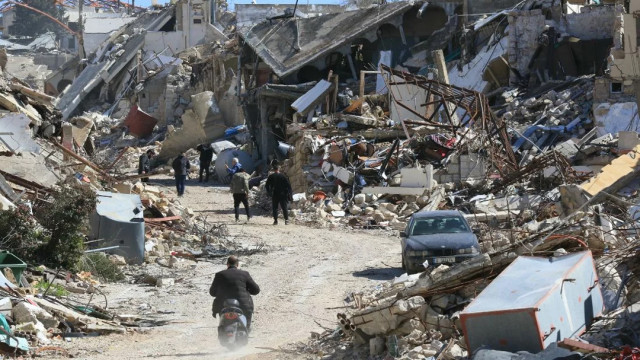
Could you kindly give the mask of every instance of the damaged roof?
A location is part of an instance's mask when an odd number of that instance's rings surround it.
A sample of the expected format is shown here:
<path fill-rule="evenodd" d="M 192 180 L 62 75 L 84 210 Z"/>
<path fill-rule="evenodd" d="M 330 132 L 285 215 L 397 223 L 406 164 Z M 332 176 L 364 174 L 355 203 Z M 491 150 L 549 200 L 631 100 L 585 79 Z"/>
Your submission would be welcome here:
<path fill-rule="evenodd" d="M 414 4 L 407 2 L 397 2 L 366 9 L 325 15 L 312 18 L 290 18 L 279 20 L 265 21 L 251 28 L 240 30 L 240 34 L 245 41 L 272 70 L 280 77 L 288 75 L 314 60 L 328 54 L 341 46 L 361 37 L 363 33 L 377 29 L 381 25 L 411 8 Z"/>

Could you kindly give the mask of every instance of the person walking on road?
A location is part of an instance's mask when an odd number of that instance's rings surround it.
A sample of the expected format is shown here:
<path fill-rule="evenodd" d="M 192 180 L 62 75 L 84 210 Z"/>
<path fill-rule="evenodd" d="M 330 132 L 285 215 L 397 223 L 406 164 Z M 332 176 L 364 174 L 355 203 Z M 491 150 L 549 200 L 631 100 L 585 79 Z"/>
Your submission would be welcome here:
<path fill-rule="evenodd" d="M 202 183 L 203 181 L 203 173 L 207 173 L 204 182 L 208 182 L 210 175 L 210 167 L 213 157 L 213 150 L 210 144 L 200 144 L 196 149 L 200 154 L 199 159 L 200 163 L 199 176 L 199 182 Z"/>
<path fill-rule="evenodd" d="M 267 178 L 266 187 L 267 192 L 272 198 L 272 209 L 274 221 L 273 225 L 278 225 L 278 206 L 280 206 L 283 212 L 283 216 L 285 220 L 285 225 L 289 224 L 288 217 L 288 204 L 292 197 L 292 189 L 289 180 L 285 175 L 280 173 L 280 165 L 274 165 L 274 172 Z"/>
<path fill-rule="evenodd" d="M 244 206 L 247 217 L 247 222 L 251 219 L 248 201 L 249 185 L 249 181 L 250 175 L 241 167 L 233 176 L 231 182 L 230 189 L 233 195 L 235 219 L 237 223 L 239 220 L 239 206 L 241 202 Z"/>
<path fill-rule="evenodd" d="M 174 174 L 178 196 L 182 196 L 184 194 L 185 188 L 186 179 L 188 172 L 190 168 L 190 162 L 186 157 L 184 153 L 179 154 L 173 161 L 172 166 L 174 170 Z"/>
<path fill-rule="evenodd" d="M 151 160 L 155 154 L 154 150 L 150 149 L 144 153 L 140 156 L 139 160 L 139 164 L 138 173 L 140 175 L 144 174 L 148 174 L 150 172 L 151 164 Z M 144 177 L 140 179 L 143 183 L 147 183 L 150 179 L 148 177 Z"/>
<path fill-rule="evenodd" d="M 259 287 L 255 282 L 247 271 L 238 269 L 239 261 L 237 257 L 232 255 L 227 259 L 227 269 L 216 273 L 209 291 L 210 295 L 215 297 L 213 304 L 212 311 L 215 316 L 219 314 L 223 307 L 225 299 L 237 299 L 247 320 L 246 328 L 250 331 L 252 315 L 254 309 L 254 305 L 251 295 L 258 295 L 260 291 Z"/>

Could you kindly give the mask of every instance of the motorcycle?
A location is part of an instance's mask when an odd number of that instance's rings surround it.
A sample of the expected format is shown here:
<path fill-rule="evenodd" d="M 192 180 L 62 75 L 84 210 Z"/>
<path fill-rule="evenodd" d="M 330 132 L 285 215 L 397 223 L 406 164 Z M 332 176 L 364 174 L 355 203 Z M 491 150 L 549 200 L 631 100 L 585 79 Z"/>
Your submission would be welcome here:
<path fill-rule="evenodd" d="M 223 308 L 220 312 L 220 318 L 218 328 L 218 338 L 221 345 L 230 349 L 235 349 L 243 346 L 247 344 L 248 338 L 247 320 L 237 299 L 226 299 L 223 305 Z"/>

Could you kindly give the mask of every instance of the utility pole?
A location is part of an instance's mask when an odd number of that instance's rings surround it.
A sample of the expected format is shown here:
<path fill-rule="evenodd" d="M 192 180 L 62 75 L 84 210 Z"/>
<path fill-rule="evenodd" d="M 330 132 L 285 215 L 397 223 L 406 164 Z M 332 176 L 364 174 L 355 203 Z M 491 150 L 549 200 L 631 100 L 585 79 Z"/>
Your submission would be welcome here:
<path fill-rule="evenodd" d="M 79 16 L 78 37 L 78 41 L 79 45 L 78 50 L 78 54 L 80 59 L 85 59 L 84 39 L 83 37 L 84 31 L 83 10 L 84 0 L 79 0 L 79 7 L 78 5 L 79 11 Z"/>
<path fill-rule="evenodd" d="M 463 10 L 462 23 L 464 27 L 468 22 L 469 6 L 469 0 L 463 0 Z"/>

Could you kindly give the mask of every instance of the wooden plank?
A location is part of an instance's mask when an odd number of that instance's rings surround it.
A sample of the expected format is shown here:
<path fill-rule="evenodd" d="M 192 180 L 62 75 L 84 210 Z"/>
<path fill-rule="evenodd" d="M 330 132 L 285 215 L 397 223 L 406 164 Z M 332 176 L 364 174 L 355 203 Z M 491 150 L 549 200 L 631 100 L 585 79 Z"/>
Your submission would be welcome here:
<path fill-rule="evenodd" d="M 602 168 L 600 172 L 594 177 L 579 186 L 589 195 L 594 196 L 605 190 L 609 193 L 616 191 L 634 177 L 640 167 L 640 145 L 638 145 L 629 153 L 621 156 L 615 159 L 608 165 Z"/>
<path fill-rule="evenodd" d="M 361 97 L 357 99 L 356 99 L 353 101 L 351 103 L 347 108 L 342 111 L 345 113 L 352 113 L 357 111 L 355 110 L 358 110 L 358 114 L 360 114 L 359 108 L 360 109 L 363 103 L 364 99 Z"/>

